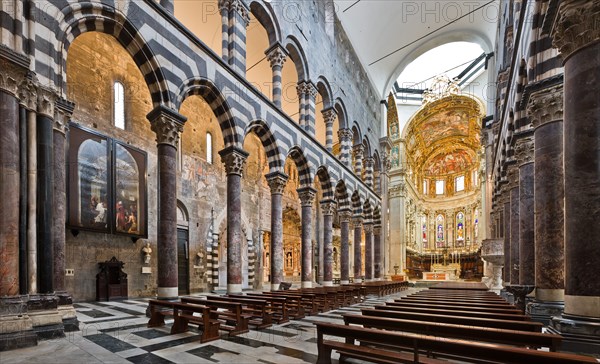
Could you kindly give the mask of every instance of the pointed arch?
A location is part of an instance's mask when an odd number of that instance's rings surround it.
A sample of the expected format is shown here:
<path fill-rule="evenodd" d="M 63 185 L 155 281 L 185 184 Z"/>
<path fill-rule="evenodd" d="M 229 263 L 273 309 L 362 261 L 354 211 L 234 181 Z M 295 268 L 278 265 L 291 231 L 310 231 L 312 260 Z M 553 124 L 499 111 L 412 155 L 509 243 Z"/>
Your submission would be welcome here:
<path fill-rule="evenodd" d="M 320 166 L 317 170 L 317 175 L 319 179 L 323 193 L 323 200 L 333 200 L 335 196 L 332 180 L 328 171 L 325 166 Z"/>
<path fill-rule="evenodd" d="M 260 140 L 266 154 L 270 173 L 277 172 L 284 173 L 284 165 L 285 161 L 282 157 L 282 153 L 277 145 L 276 140 L 266 123 L 261 120 L 255 120 L 250 123 L 246 129 L 244 139 L 251 133 L 256 134 Z"/>
<path fill-rule="evenodd" d="M 299 42 L 294 36 L 291 35 L 286 38 L 285 43 L 285 48 L 288 52 L 291 59 L 295 65 L 298 76 L 299 81 L 309 81 L 309 75 L 307 58 L 302 47 Z"/>
<path fill-rule="evenodd" d="M 66 94 L 67 80 L 66 70 L 68 50 L 73 41 L 80 35 L 87 32 L 95 31 L 113 36 L 127 51 L 141 72 L 149 90 L 154 108 L 163 105 L 175 109 L 172 100 L 172 96 L 168 89 L 166 78 L 157 58 L 137 28 L 118 10 L 105 4 L 95 3 L 75 2 L 64 7 L 56 20 L 61 30 L 56 36 L 56 48 L 58 50 L 55 69 L 59 71 L 54 80 L 61 91 Z"/>
<path fill-rule="evenodd" d="M 294 162 L 298 170 L 299 180 L 299 187 L 308 187 L 312 186 L 313 176 L 312 176 L 308 162 L 304 154 L 299 146 L 294 146 L 289 150 L 288 155 Z"/>
<path fill-rule="evenodd" d="M 175 103 L 177 111 L 185 99 L 190 96 L 195 95 L 201 96 L 209 105 L 216 117 L 222 131 L 225 148 L 232 146 L 242 148 L 242 134 L 243 128 L 237 124 L 235 119 L 231 111 L 232 110 L 224 96 L 218 89 L 213 82 L 205 78 L 195 77 L 187 80 L 180 86 Z"/>
<path fill-rule="evenodd" d="M 337 184 L 336 186 L 335 193 L 335 197 L 337 201 L 338 205 L 338 210 L 345 209 L 349 209 L 351 208 L 351 204 L 350 197 L 348 193 L 348 190 L 344 181 L 340 180 Z"/>

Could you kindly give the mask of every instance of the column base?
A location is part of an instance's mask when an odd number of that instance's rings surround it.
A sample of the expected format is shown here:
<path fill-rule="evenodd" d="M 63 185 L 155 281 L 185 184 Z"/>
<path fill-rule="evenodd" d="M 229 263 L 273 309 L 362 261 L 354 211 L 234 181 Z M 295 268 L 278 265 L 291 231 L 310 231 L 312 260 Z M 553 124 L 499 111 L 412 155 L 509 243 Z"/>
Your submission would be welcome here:
<path fill-rule="evenodd" d="M 342 285 L 349 284 L 349 280 L 341 280 L 340 283 Z"/>
<path fill-rule="evenodd" d="M 322 284 L 322 286 L 333 286 L 333 281 L 323 281 Z"/>
<path fill-rule="evenodd" d="M 301 284 L 301 288 L 312 288 L 313 284 L 312 285 L 312 281 L 302 281 Z"/>
<path fill-rule="evenodd" d="M 564 308 L 564 301 L 551 302 L 547 302 L 535 300 L 529 303 L 528 303 L 526 311 L 528 315 L 530 315 L 533 321 L 541 322 L 546 326 L 550 325 L 552 317 L 562 315 Z"/>
<path fill-rule="evenodd" d="M 27 347 L 36 346 L 38 343 L 38 337 L 33 330 L 33 323 L 27 312 L 27 296 L 12 296 L 10 297 L 4 297 L 0 298 L 0 352 L 10 350 Z"/>
<path fill-rule="evenodd" d="M 242 293 L 242 284 L 227 284 L 227 293 L 229 294 L 233 294 Z"/>
<path fill-rule="evenodd" d="M 40 339 L 52 339 L 65 337 L 63 321 L 58 309 L 59 298 L 54 294 L 37 294 L 35 295 L 30 295 L 27 304 L 27 312 L 32 322 L 33 330 Z"/>
<path fill-rule="evenodd" d="M 158 291 L 158 295 L 154 298 L 158 300 L 170 301 L 175 302 L 175 301 L 179 301 L 179 297 L 178 295 L 174 297 L 165 297 L 161 296 L 161 292 L 165 293 L 166 292 L 168 294 L 172 288 L 160 288 L 159 286 Z M 146 317 L 150 318 L 151 317 L 150 306 L 149 304 L 146 309 Z M 166 307 L 158 307 L 157 310 L 160 311 L 167 311 L 170 310 Z M 178 289 L 175 287 L 177 291 L 178 294 Z"/>
<path fill-rule="evenodd" d="M 162 300 L 176 300 L 179 298 L 179 294 L 178 287 L 158 287 L 157 290 L 157 299 Z"/>
<path fill-rule="evenodd" d="M 526 308 L 526 296 L 534 290 L 535 286 L 531 285 L 511 285 L 506 287 L 507 291 L 513 294 L 514 298 L 514 305 L 524 313 Z"/>
<path fill-rule="evenodd" d="M 72 297 L 69 293 L 65 292 L 57 292 L 58 301 L 58 311 L 62 318 L 65 333 L 66 332 L 70 332 L 79 331 L 79 322 L 76 315 L 76 312 L 73 306 Z"/>
<path fill-rule="evenodd" d="M 280 287 L 280 284 L 278 283 L 276 284 L 272 283 L 271 286 L 271 291 L 278 291 Z"/>
<path fill-rule="evenodd" d="M 600 348 L 600 318 L 587 317 L 564 314 L 560 316 L 552 317 L 548 328 L 548 332 L 558 334 L 563 336 L 561 351 L 567 351 L 577 353 L 592 354 L 599 358 Z"/>
<path fill-rule="evenodd" d="M 356 278 L 352 281 L 355 283 L 361 283 L 363 282 L 362 278 Z"/>

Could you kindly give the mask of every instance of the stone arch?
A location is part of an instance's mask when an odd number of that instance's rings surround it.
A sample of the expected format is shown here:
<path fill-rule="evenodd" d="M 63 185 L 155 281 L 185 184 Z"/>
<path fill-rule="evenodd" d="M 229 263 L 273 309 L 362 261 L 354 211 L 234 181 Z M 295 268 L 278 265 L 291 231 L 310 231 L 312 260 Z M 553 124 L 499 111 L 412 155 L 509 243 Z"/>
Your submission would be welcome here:
<path fill-rule="evenodd" d="M 323 193 L 323 200 L 333 200 L 335 196 L 333 185 L 330 175 L 326 167 L 322 166 L 317 169 L 317 175 L 319 179 Z"/>
<path fill-rule="evenodd" d="M 362 144 L 362 140 L 361 135 L 362 135 L 360 127 L 356 121 L 355 120 L 353 127 L 352 126 L 353 138 L 353 145 L 357 145 Z"/>
<path fill-rule="evenodd" d="M 299 179 L 299 187 L 308 187 L 312 186 L 313 179 L 308 162 L 302 150 L 299 146 L 294 146 L 289 150 L 288 155 L 294 162 L 298 171 Z"/>
<path fill-rule="evenodd" d="M 188 210 L 185 205 L 182 201 L 178 199 L 177 202 L 177 225 L 178 227 L 182 227 L 187 229 L 189 225 L 189 214 Z"/>
<path fill-rule="evenodd" d="M 344 181 L 340 180 L 337 184 L 336 186 L 335 195 L 338 205 L 338 210 L 345 209 L 349 209 L 351 208 L 351 204 L 350 197 L 348 193 L 348 190 Z"/>
<path fill-rule="evenodd" d="M 351 195 L 352 211 L 354 216 L 361 216 L 362 214 L 362 207 L 361 198 L 358 191 L 356 191 Z"/>
<path fill-rule="evenodd" d="M 213 82 L 207 79 L 198 77 L 186 80 L 179 88 L 175 104 L 178 110 L 186 98 L 193 95 L 199 95 L 205 100 L 213 111 L 221 129 L 224 142 L 225 148 L 232 146 L 242 148 L 242 141 L 241 137 L 243 129 L 236 121 L 232 114 L 232 110 L 224 96 L 218 89 Z"/>
<path fill-rule="evenodd" d="M 373 221 L 373 209 L 369 199 L 366 199 L 365 203 L 363 205 L 363 214 L 364 222 L 367 223 L 372 223 Z"/>
<path fill-rule="evenodd" d="M 377 204 L 373 210 L 373 221 L 374 225 L 381 225 L 381 213 L 380 208 Z"/>
<path fill-rule="evenodd" d="M 55 49 L 58 49 L 55 69 L 59 70 L 55 80 L 59 89 L 66 94 L 66 66 L 68 50 L 70 46 L 77 37 L 83 33 L 95 31 L 113 36 L 126 49 L 141 72 L 149 89 L 153 107 L 163 105 L 174 109 L 171 94 L 168 89 L 166 78 L 157 58 L 148 44 L 136 27 L 117 9 L 101 3 L 85 3 L 78 2 L 70 4 L 63 8 L 56 22 L 59 24 L 60 30 L 56 36 L 57 43 Z"/>
<path fill-rule="evenodd" d="M 336 98 L 335 100 L 334 107 L 338 115 L 340 129 L 348 128 L 348 115 L 344 102 L 340 98 Z"/>
<path fill-rule="evenodd" d="M 323 100 L 323 105 L 322 109 L 326 109 L 330 108 L 334 106 L 333 101 L 332 95 L 333 95 L 330 85 L 326 78 L 324 76 L 320 76 L 317 81 L 316 85 L 317 89 Z"/>
<path fill-rule="evenodd" d="M 291 35 L 286 38 L 285 44 L 285 49 L 287 50 L 291 60 L 292 60 L 295 65 L 298 76 L 299 81 L 309 81 L 309 75 L 307 58 L 302 47 L 299 42 L 294 36 Z"/>
<path fill-rule="evenodd" d="M 267 32 L 269 40 L 270 45 L 273 45 L 281 41 L 281 33 L 278 21 L 270 5 L 261 1 L 252 1 L 249 7 L 250 11 L 253 15 L 259 22 Z"/>
<path fill-rule="evenodd" d="M 365 134 L 362 139 L 363 141 L 362 143 L 364 147 L 364 151 L 363 153 L 365 157 L 366 158 L 371 156 L 371 148 L 370 143 L 367 136 Z"/>
<path fill-rule="evenodd" d="M 245 137 L 252 133 L 256 134 L 260 140 L 265 150 L 269 167 L 269 173 L 278 172 L 283 172 L 285 160 L 282 157 L 274 136 L 265 122 L 261 120 L 255 120 L 250 123 L 246 129 Z"/>

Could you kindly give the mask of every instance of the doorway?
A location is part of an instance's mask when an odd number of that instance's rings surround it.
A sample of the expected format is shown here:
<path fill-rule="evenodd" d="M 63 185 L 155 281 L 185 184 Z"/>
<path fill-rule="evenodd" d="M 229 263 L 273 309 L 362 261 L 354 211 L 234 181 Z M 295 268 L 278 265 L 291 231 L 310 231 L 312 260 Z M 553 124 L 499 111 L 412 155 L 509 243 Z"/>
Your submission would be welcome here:
<path fill-rule="evenodd" d="M 185 295 L 189 294 L 189 261 L 188 230 L 181 229 L 177 229 L 177 235 L 178 277 L 178 295 Z"/>

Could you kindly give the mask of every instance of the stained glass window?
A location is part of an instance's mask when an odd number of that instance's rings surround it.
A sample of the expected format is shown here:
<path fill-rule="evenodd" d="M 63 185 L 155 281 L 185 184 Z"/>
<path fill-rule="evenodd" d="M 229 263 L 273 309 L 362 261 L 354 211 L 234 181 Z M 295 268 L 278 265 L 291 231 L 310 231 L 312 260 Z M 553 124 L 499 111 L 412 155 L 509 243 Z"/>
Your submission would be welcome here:
<path fill-rule="evenodd" d="M 444 240 L 444 218 L 441 214 L 437 216 L 436 221 L 436 236 L 437 248 L 441 248 L 445 247 Z"/>
<path fill-rule="evenodd" d="M 464 213 L 462 212 L 458 212 L 456 216 L 456 246 L 458 247 L 462 247 L 464 246 L 465 238 Z"/>

